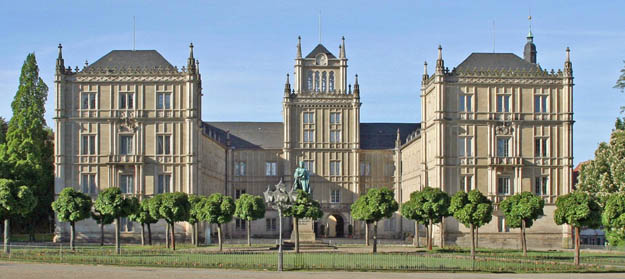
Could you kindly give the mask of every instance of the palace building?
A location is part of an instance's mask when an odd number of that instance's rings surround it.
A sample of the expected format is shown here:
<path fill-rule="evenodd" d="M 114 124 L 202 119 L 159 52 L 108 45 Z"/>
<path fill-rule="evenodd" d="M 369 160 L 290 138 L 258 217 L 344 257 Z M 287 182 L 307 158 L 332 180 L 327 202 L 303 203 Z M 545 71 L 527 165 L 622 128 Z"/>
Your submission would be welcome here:
<path fill-rule="evenodd" d="M 177 69 L 155 50 L 114 50 L 82 69 L 65 67 L 60 45 L 56 68 L 55 125 L 56 194 L 66 187 L 74 187 L 94 197 L 105 187 L 118 186 L 126 194 L 145 198 L 159 193 L 179 191 L 191 194 L 207 195 L 218 192 L 237 198 L 244 193 L 259 195 L 269 186 L 281 180 L 292 186 L 294 170 L 301 160 L 311 174 L 312 197 L 321 203 L 325 215 L 314 224 L 319 237 L 364 237 L 364 223 L 352 219 L 349 206 L 362 194 L 372 187 L 392 188 L 399 203 L 407 201 L 411 193 L 427 186 L 439 188 L 449 193 L 478 189 L 496 203 L 515 193 L 528 190 L 545 198 L 545 215 L 526 231 L 531 247 L 560 247 L 570 242 L 568 227 L 554 225 L 555 198 L 570 191 L 572 175 L 573 77 L 568 48 L 563 70 L 548 71 L 537 64 L 537 51 L 530 31 L 522 58 L 512 53 L 473 53 L 451 70 L 445 66 L 441 46 L 431 76 L 425 63 L 421 86 L 421 123 L 364 123 L 360 121 L 361 92 L 357 74 L 351 79 L 347 72 L 348 61 L 344 37 L 336 55 L 320 43 L 304 56 L 298 39 L 293 76 L 287 75 L 283 93 L 274 92 L 274 98 L 282 98 L 282 122 L 203 122 L 201 98 L 213 94 L 202 90 L 199 62 L 194 59 L 192 44 L 186 66 Z M 495 209 L 492 222 L 480 229 L 480 245 L 503 247 L 518 245 L 515 230 L 508 228 L 502 214 Z M 450 217 L 433 231 L 448 244 L 468 245 L 469 230 Z M 404 238 L 415 233 L 415 223 L 397 214 L 379 226 L 379 235 L 389 238 Z M 277 236 L 277 212 L 268 211 L 265 218 L 251 223 L 253 237 L 273 237 Z M 79 238 L 88 239 L 98 237 L 99 229 L 93 220 L 78 222 Z M 228 237 L 244 237 L 246 222 L 234 220 L 224 228 Z M 123 219 L 123 237 L 138 237 L 140 226 Z M 182 239 L 190 237 L 190 225 L 178 222 L 177 231 Z M 68 234 L 67 224 L 57 224 L 57 238 Z M 156 225 L 154 235 L 161 238 L 164 226 Z M 209 231 L 210 224 L 199 224 L 201 232 Z M 421 225 L 420 235 L 425 238 L 425 230 Z M 285 236 L 292 229 L 286 225 Z"/>

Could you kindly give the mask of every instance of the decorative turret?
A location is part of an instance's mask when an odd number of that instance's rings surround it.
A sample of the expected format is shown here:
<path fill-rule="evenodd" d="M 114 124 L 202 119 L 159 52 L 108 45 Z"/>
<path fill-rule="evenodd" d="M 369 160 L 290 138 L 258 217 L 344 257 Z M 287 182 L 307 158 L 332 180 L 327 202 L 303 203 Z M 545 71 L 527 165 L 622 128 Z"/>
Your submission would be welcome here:
<path fill-rule="evenodd" d="M 422 77 L 422 82 L 425 83 L 429 78 L 429 76 L 427 72 L 427 61 L 424 61 L 424 69 Z"/>
<path fill-rule="evenodd" d="M 530 28 L 529 32 L 527 36 L 527 43 L 525 44 L 524 51 L 524 60 L 528 62 L 536 64 L 537 60 L 537 52 L 535 44 L 533 42 L 533 35 Z"/>
<path fill-rule="evenodd" d="M 296 57 L 297 59 L 301 59 L 302 58 L 301 45 L 301 36 L 298 36 L 297 52 Z"/>
<path fill-rule="evenodd" d="M 564 65 L 564 71 L 565 75 L 570 76 L 572 76 L 573 71 L 572 68 L 572 64 L 570 60 L 570 49 L 568 46 L 566 49 L 566 59 Z"/>
<path fill-rule="evenodd" d="M 188 61 L 187 66 L 189 73 L 195 73 L 196 71 L 196 63 L 195 59 L 193 55 L 193 49 L 194 47 L 192 43 L 190 43 L 189 47 L 190 51 Z"/>
<path fill-rule="evenodd" d="M 345 45 L 345 37 L 343 36 L 342 38 L 342 42 L 339 48 L 340 49 L 339 58 L 342 59 L 346 58 Z"/>
<path fill-rule="evenodd" d="M 354 88 L 353 93 L 355 98 L 359 98 L 359 87 L 358 78 L 358 74 L 355 75 Z"/>
<path fill-rule="evenodd" d="M 400 134 L 400 130 L 398 127 L 396 134 L 396 136 L 395 147 L 398 148 L 401 146 L 401 139 Z"/>
<path fill-rule="evenodd" d="M 286 77 L 286 81 L 284 89 L 284 93 L 285 97 L 288 97 L 290 95 L 291 91 L 290 81 L 289 79 L 289 75 L 287 72 Z"/>
<path fill-rule="evenodd" d="M 62 46 L 59 42 L 58 49 L 58 56 L 56 62 L 56 69 L 57 73 L 63 73 L 65 69 L 64 62 L 64 60 L 62 56 Z"/>
<path fill-rule="evenodd" d="M 442 47 L 439 43 L 438 50 L 438 57 L 436 65 L 436 73 L 438 74 L 442 74 L 444 71 L 444 61 L 442 57 Z"/>

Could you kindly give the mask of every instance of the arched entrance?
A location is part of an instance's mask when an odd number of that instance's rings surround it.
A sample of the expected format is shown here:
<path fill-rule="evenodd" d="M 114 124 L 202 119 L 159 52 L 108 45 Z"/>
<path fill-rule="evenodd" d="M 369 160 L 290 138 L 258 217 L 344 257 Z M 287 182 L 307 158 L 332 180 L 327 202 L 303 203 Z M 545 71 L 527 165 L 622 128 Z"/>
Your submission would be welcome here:
<path fill-rule="evenodd" d="M 328 237 L 344 237 L 344 221 L 341 215 L 339 214 L 333 214 L 328 217 L 327 225 Z"/>

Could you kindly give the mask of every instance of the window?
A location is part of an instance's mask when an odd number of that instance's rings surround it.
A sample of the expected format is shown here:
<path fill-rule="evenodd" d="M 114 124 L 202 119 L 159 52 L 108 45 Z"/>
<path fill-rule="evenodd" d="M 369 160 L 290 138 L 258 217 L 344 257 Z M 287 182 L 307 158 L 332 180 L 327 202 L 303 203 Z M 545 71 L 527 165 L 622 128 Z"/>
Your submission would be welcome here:
<path fill-rule="evenodd" d="M 95 174 L 83 174 L 82 177 L 82 192 L 86 194 L 97 194 L 96 187 L 96 183 Z"/>
<path fill-rule="evenodd" d="M 320 88 L 319 85 L 320 80 L 318 79 L 320 79 L 318 70 L 316 73 L 315 71 L 315 91 L 319 91 Z"/>
<path fill-rule="evenodd" d="M 313 74 L 312 72 L 308 72 L 307 75 L 307 87 L 309 91 L 312 91 L 313 89 Z"/>
<path fill-rule="evenodd" d="M 363 176 L 370 176 L 370 169 L 371 165 L 370 162 L 366 161 L 361 161 L 360 164 L 360 175 Z"/>
<path fill-rule="evenodd" d="M 92 93 L 84 92 L 81 97 L 81 108 L 84 109 L 96 109 L 96 93 Z"/>
<path fill-rule="evenodd" d="M 462 137 L 458 137 L 458 141 L 457 145 L 458 151 L 458 156 L 461 157 L 472 157 L 472 146 L 473 148 L 472 141 L 472 137 L 468 136 L 464 136 Z"/>
<path fill-rule="evenodd" d="M 158 175 L 157 188 L 157 194 L 164 193 L 169 193 L 170 191 L 171 179 L 171 175 L 169 174 L 160 174 Z"/>
<path fill-rule="evenodd" d="M 128 135 L 124 135 L 120 137 L 120 154 L 123 155 L 129 155 L 133 153 L 133 136 Z"/>
<path fill-rule="evenodd" d="M 265 172 L 266 176 L 276 176 L 277 174 L 277 162 L 266 162 Z"/>
<path fill-rule="evenodd" d="M 84 155 L 92 155 L 96 154 L 96 136 L 94 135 L 83 135 L 81 139 L 81 154 Z"/>
<path fill-rule="evenodd" d="M 157 142 L 156 149 L 157 147 L 156 153 L 160 155 L 165 154 L 167 155 L 171 153 L 171 136 L 169 135 L 157 135 L 156 140 L 157 138 Z"/>
<path fill-rule="evenodd" d="M 340 203 L 340 190 L 338 189 L 334 190 L 331 190 L 331 197 L 330 202 L 333 203 Z"/>
<path fill-rule="evenodd" d="M 540 176 L 535 178 L 534 193 L 539 196 L 543 196 L 548 195 L 549 180 L 548 176 Z"/>
<path fill-rule="evenodd" d="M 467 95 L 461 94 L 459 98 L 459 106 L 458 111 L 461 112 L 472 112 L 472 95 Z"/>
<path fill-rule="evenodd" d="M 315 122 L 314 119 L 314 112 L 304 112 L 303 115 L 303 122 L 306 124 L 313 124 Z"/>
<path fill-rule="evenodd" d="M 548 157 L 548 139 L 546 138 L 536 138 L 535 141 L 535 157 Z"/>
<path fill-rule="evenodd" d="M 339 130 L 334 130 L 330 131 L 330 142 L 335 143 L 340 142 L 341 140 L 341 131 Z"/>
<path fill-rule="evenodd" d="M 511 193 L 511 187 L 510 183 L 511 183 L 510 177 L 500 177 L 498 178 L 497 189 L 498 195 L 510 195 Z"/>
<path fill-rule="evenodd" d="M 330 175 L 333 176 L 337 176 L 341 175 L 341 162 L 339 161 L 331 161 L 330 164 Z"/>
<path fill-rule="evenodd" d="M 132 109 L 134 106 L 134 93 L 121 93 L 119 94 L 120 98 L 119 108 L 122 109 Z"/>
<path fill-rule="evenodd" d="M 460 177 L 460 190 L 466 192 L 473 190 L 473 177 L 470 175 L 463 175 L 461 176 Z"/>
<path fill-rule="evenodd" d="M 329 91 L 331 92 L 335 91 L 335 86 L 334 81 L 335 83 L 334 73 L 332 70 L 329 74 Z"/>
<path fill-rule="evenodd" d="M 309 142 L 314 142 L 314 130 L 305 130 L 303 131 L 304 135 L 304 142 L 311 143 Z"/>
<path fill-rule="evenodd" d="M 497 156 L 500 157 L 509 157 L 510 155 L 510 138 L 508 137 L 501 137 L 497 138 Z"/>
<path fill-rule="evenodd" d="M 127 194 L 133 194 L 134 192 L 134 176 L 132 175 L 120 175 L 120 188 L 122 193 Z"/>
<path fill-rule="evenodd" d="M 339 112 L 333 112 L 331 113 L 330 114 L 330 123 L 333 124 L 341 124 L 341 113 Z"/>
<path fill-rule="evenodd" d="M 500 216 L 497 217 L 498 232 L 509 232 L 509 228 L 506 223 L 505 218 L 506 217 Z"/>
<path fill-rule="evenodd" d="M 327 86 L 327 75 L 325 71 L 322 74 L 322 92 L 326 92 Z"/>
<path fill-rule="evenodd" d="M 170 109 L 171 107 L 171 93 L 157 93 L 157 101 L 156 108 L 159 109 Z"/>
<path fill-rule="evenodd" d="M 304 163 L 304 167 L 309 173 L 313 173 L 314 171 L 314 161 L 312 160 L 305 160 Z"/>
<path fill-rule="evenodd" d="M 547 111 L 547 100 L 548 96 L 546 95 L 535 95 L 534 98 L 534 109 L 535 113 L 546 113 Z"/>
<path fill-rule="evenodd" d="M 133 222 L 128 219 L 127 217 L 121 217 L 120 220 L 120 230 L 123 232 L 133 232 Z"/>
<path fill-rule="evenodd" d="M 242 196 L 240 195 L 246 194 L 246 189 L 235 189 L 235 199 L 238 199 Z"/>
<path fill-rule="evenodd" d="M 235 221 L 235 229 L 238 230 L 246 230 L 246 222 L 245 220 L 236 218 Z"/>
<path fill-rule="evenodd" d="M 276 231 L 277 229 L 277 227 L 276 222 L 277 224 L 277 218 L 266 218 L 266 231 Z"/>
<path fill-rule="evenodd" d="M 510 95 L 497 95 L 497 112 L 510 112 Z"/>
<path fill-rule="evenodd" d="M 246 174 L 246 162 L 242 161 L 236 161 L 235 164 L 235 176 L 245 176 Z"/>

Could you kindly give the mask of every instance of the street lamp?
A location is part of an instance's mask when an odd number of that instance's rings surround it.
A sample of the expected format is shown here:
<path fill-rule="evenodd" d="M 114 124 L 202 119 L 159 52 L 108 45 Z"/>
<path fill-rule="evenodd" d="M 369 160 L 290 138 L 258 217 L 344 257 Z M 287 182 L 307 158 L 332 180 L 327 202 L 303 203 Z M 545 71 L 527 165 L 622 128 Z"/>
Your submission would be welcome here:
<path fill-rule="evenodd" d="M 288 210 L 292 206 L 296 199 L 297 195 L 293 190 L 293 187 L 289 190 L 286 186 L 281 179 L 279 183 L 274 186 L 269 185 L 264 193 L 265 201 L 274 209 L 278 210 L 279 218 L 279 238 L 278 261 L 278 271 L 283 271 L 283 251 L 282 228 L 282 214 L 283 210 Z"/>

